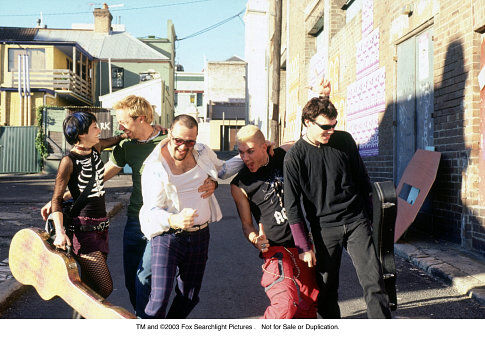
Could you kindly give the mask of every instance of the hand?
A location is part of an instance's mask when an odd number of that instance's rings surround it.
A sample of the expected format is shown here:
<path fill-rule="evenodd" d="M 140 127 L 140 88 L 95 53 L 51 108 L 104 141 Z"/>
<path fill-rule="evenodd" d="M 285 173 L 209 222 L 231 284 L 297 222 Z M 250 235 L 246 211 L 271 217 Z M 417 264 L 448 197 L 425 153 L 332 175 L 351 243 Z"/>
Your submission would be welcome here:
<path fill-rule="evenodd" d="M 194 219 L 198 216 L 197 211 L 197 210 L 190 208 L 184 208 L 180 213 L 176 214 L 172 214 L 169 218 L 169 222 L 172 228 L 178 229 L 178 228 L 182 229 L 186 229 L 192 227 L 194 224 Z"/>
<path fill-rule="evenodd" d="M 267 252 L 269 247 L 270 246 L 264 231 L 264 227 L 262 223 L 259 223 L 259 235 L 254 238 L 253 243 L 254 246 L 263 253 Z"/>
<path fill-rule="evenodd" d="M 265 252 L 267 252 L 269 247 L 270 246 L 265 234 L 263 234 L 256 237 L 255 238 L 253 244 L 257 249 L 264 253 Z"/>
<path fill-rule="evenodd" d="M 206 178 L 203 184 L 198 188 L 198 192 L 202 193 L 201 196 L 201 198 L 205 198 L 203 199 L 210 197 L 214 192 L 218 185 L 217 182 L 212 179 L 208 177 L 209 178 Z"/>
<path fill-rule="evenodd" d="M 314 253 L 313 250 L 312 250 L 299 254 L 300 261 L 301 260 L 307 263 L 310 268 L 314 266 L 316 263 L 316 258 Z"/>
<path fill-rule="evenodd" d="M 330 81 L 323 78 L 322 79 L 322 80 L 319 87 L 319 94 L 322 96 L 330 96 L 331 90 L 331 85 Z"/>
<path fill-rule="evenodd" d="M 164 128 L 160 125 L 154 125 L 153 127 L 157 132 L 161 132 L 161 135 L 164 135 L 168 133 L 168 129 Z"/>
<path fill-rule="evenodd" d="M 67 250 L 67 246 L 71 246 L 71 243 L 69 237 L 64 233 L 66 232 L 57 232 L 56 235 L 55 239 L 53 243 L 56 248 L 64 250 Z"/>
<path fill-rule="evenodd" d="M 267 140 L 266 139 L 265 143 L 267 146 L 267 150 L 268 154 L 272 157 L 274 154 L 274 149 L 276 145 L 274 142 Z"/>
<path fill-rule="evenodd" d="M 47 221 L 48 216 L 52 213 L 52 209 L 51 202 L 50 200 L 48 203 L 44 205 L 41 209 L 41 215 L 44 221 Z"/>
<path fill-rule="evenodd" d="M 322 79 L 318 86 L 313 87 L 313 85 L 310 89 L 315 92 L 318 92 L 320 96 L 330 96 L 331 90 L 331 85 L 330 81 L 324 78 L 322 78 Z"/>

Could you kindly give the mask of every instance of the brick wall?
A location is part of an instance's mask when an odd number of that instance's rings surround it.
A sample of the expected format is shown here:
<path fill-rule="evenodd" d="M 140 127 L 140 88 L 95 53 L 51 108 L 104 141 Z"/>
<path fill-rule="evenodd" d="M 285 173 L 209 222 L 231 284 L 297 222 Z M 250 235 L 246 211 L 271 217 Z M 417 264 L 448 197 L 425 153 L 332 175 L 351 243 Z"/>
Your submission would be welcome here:
<path fill-rule="evenodd" d="M 436 181 L 431 193 L 433 197 L 430 220 L 432 225 L 423 227 L 427 234 L 460 243 L 465 247 L 485 254 L 485 202 L 479 198 L 479 183 L 480 175 L 478 169 L 481 145 L 480 122 L 480 98 L 477 77 L 480 70 L 480 45 L 483 37 L 477 31 L 485 31 L 485 3 L 481 1 L 419 0 L 410 1 L 414 10 L 410 16 L 402 14 L 402 2 L 374 0 L 373 29 L 379 28 L 379 67 L 385 67 L 385 86 L 386 110 L 379 114 L 379 155 L 364 158 L 370 175 L 373 181 L 394 180 L 396 175 L 395 160 L 395 128 L 393 124 L 395 116 L 397 64 L 396 59 L 397 45 L 418 34 L 429 27 L 433 27 L 434 125 L 434 148 L 441 153 L 442 157 Z M 325 23 L 324 30 L 329 36 L 329 60 L 339 59 L 334 94 L 336 99 L 346 100 L 348 86 L 356 81 L 356 45 L 362 38 L 362 13 L 357 14 L 351 22 L 345 24 L 345 12 L 340 9 L 342 1 L 325 1 Z M 292 38 L 288 43 L 291 50 L 295 48 L 306 51 L 300 61 L 300 85 L 305 86 L 308 61 L 314 51 L 314 41 L 293 21 L 289 27 Z M 289 14 L 301 20 L 301 9 Z M 339 119 L 345 119 L 346 113 L 345 108 L 340 108 Z M 300 91 L 299 104 L 304 104 L 304 92 Z M 291 78 L 293 69 L 287 69 L 286 79 Z"/>

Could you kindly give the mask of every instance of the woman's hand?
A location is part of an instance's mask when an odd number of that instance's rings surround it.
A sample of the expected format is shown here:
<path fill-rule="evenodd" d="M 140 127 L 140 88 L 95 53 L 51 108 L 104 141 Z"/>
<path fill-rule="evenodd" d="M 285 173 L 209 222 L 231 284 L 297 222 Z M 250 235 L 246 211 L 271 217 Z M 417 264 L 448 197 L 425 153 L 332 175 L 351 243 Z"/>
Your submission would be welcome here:
<path fill-rule="evenodd" d="M 71 243 L 69 238 L 63 230 L 60 232 L 56 232 L 56 236 L 53 244 L 56 248 L 64 250 L 67 250 L 67 246 L 71 246 Z"/>

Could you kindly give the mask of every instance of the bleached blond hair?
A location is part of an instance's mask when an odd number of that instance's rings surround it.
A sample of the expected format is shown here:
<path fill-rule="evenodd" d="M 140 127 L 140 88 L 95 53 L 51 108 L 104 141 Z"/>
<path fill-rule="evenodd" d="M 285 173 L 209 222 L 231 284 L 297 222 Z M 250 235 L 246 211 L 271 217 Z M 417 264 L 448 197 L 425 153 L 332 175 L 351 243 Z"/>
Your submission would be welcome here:
<path fill-rule="evenodd" d="M 144 116 L 147 123 L 151 124 L 153 120 L 153 107 L 145 98 L 138 96 L 130 95 L 117 102 L 113 107 L 113 109 L 120 110 L 129 110 L 129 117 L 135 118 L 140 116 Z"/>
<path fill-rule="evenodd" d="M 243 127 L 237 132 L 236 139 L 238 143 L 241 143 L 249 141 L 253 141 L 258 143 L 259 144 L 265 143 L 265 138 L 263 134 L 259 128 L 255 125 L 247 125 Z"/>

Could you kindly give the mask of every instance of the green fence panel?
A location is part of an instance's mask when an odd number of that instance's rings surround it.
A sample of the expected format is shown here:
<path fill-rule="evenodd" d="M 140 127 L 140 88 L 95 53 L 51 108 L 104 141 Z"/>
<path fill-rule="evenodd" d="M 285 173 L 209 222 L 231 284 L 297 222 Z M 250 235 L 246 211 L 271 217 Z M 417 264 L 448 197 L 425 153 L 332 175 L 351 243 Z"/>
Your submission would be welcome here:
<path fill-rule="evenodd" d="M 24 126 L 20 127 L 10 126 L 2 126 L 0 129 L 0 174 L 13 173 L 36 173 L 40 172 L 40 158 L 35 146 L 35 140 L 37 132 L 37 126 Z"/>

